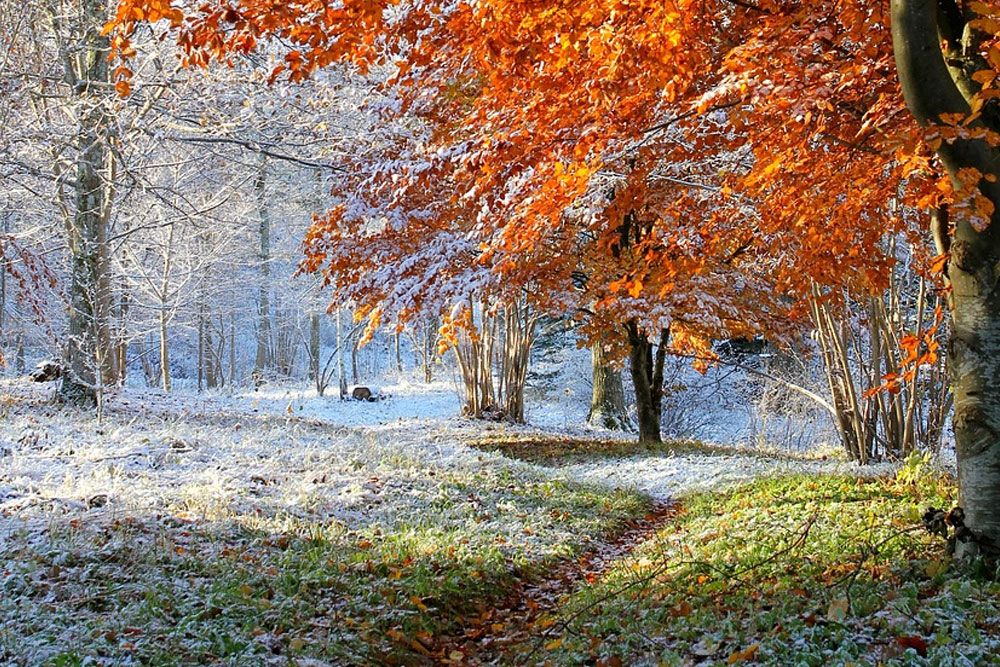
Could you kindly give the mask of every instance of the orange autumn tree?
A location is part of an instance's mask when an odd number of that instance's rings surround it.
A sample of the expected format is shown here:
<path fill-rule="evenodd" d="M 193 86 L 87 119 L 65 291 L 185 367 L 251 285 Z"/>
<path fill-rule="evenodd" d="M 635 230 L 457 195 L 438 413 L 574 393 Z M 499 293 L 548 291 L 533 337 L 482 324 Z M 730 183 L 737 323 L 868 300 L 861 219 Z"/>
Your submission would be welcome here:
<path fill-rule="evenodd" d="M 1000 302 L 989 279 L 1000 252 L 996 225 L 983 226 L 996 215 L 994 89 L 994 3 L 900 0 L 863 3 L 856 0 L 721 0 L 438 3 L 347 2 L 333 6 L 323 1 L 171 3 L 158 0 L 126 0 L 119 5 L 117 46 L 127 51 L 127 33 L 137 20 L 170 18 L 193 63 L 255 48 L 260 39 L 277 36 L 290 45 L 281 73 L 298 78 L 337 59 L 398 63 L 404 111 L 423 115 L 432 130 L 426 146 L 440 156 L 435 187 L 449 206 L 461 209 L 463 234 L 474 244 L 475 262 L 497 284 L 528 284 L 540 255 L 553 267 L 552 290 L 540 290 L 542 304 L 574 294 L 565 278 L 587 297 L 574 306 L 601 329 L 601 308 L 632 335 L 623 336 L 633 348 L 670 343 L 664 329 L 687 345 L 705 333 L 728 334 L 731 322 L 750 330 L 768 329 L 802 311 L 798 300 L 819 285 L 875 291 L 885 284 L 891 262 L 882 243 L 887 233 L 914 232 L 929 207 L 950 211 L 952 222 L 936 229 L 952 285 L 957 437 L 962 498 L 973 537 L 965 551 L 1000 550 L 1000 491 L 1000 354 Z M 419 171 L 391 174 L 400 185 L 375 210 L 405 211 L 422 182 Z M 342 213 L 322 221 L 335 239 Z M 616 174 L 616 185 L 601 193 L 604 172 Z M 910 113 L 894 78 L 898 68 Z M 720 129 L 703 133 L 707 121 Z"/>

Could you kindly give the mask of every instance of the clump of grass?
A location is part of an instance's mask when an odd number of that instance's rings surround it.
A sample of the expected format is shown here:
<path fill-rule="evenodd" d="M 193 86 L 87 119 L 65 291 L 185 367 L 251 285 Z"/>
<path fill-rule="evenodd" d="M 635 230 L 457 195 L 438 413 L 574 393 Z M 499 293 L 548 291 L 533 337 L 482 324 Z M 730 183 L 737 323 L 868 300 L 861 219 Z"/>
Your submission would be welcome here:
<path fill-rule="evenodd" d="M 902 474 L 892 478 L 862 479 L 838 475 L 765 478 L 721 494 L 701 494 L 689 497 L 679 518 L 595 584 L 577 591 L 555 617 L 543 621 L 537 642 L 522 649 L 533 652 L 530 660 L 559 664 L 661 664 L 666 665 L 755 663 L 773 665 L 996 664 L 1000 639 L 1000 584 L 952 564 L 940 539 L 929 536 L 920 526 L 920 513 L 929 506 L 951 507 L 956 496 L 953 481 L 936 473 Z"/>

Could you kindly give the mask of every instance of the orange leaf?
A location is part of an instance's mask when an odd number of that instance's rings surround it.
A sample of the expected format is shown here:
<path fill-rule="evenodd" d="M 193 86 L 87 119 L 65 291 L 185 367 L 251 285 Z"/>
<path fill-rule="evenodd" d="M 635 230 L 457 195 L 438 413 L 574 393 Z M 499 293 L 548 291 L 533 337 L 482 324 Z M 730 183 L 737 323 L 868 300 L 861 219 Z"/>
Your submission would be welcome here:
<path fill-rule="evenodd" d="M 727 664 L 731 665 L 736 663 L 753 659 L 759 650 L 760 645 L 756 643 L 744 649 L 733 653 L 728 659 Z"/>

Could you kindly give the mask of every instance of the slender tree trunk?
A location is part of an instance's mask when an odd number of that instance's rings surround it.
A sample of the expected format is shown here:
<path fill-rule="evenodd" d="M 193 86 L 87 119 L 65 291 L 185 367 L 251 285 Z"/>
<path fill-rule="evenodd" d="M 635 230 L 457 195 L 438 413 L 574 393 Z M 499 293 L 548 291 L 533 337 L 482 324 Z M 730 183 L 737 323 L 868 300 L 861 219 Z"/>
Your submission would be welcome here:
<path fill-rule="evenodd" d="M 205 363 L 206 359 L 205 334 L 204 309 L 203 304 L 199 303 L 198 308 L 197 346 L 198 350 L 197 371 L 197 388 L 198 392 L 204 391 L 205 381 Z"/>
<path fill-rule="evenodd" d="M 235 314 L 230 314 L 229 341 L 229 369 L 228 384 L 231 392 L 235 385 L 236 369 L 236 362 L 235 329 Z"/>
<path fill-rule="evenodd" d="M 309 374 L 310 378 L 315 384 L 318 393 L 322 396 L 322 381 L 320 367 L 320 314 L 315 312 L 310 314 L 309 356 Z"/>
<path fill-rule="evenodd" d="M 403 368 L 401 356 L 400 340 L 401 334 L 397 331 L 394 336 L 394 353 L 395 365 L 397 373 L 403 373 Z"/>
<path fill-rule="evenodd" d="M 19 373 L 23 373 L 25 370 L 25 348 L 24 341 L 25 335 L 23 330 L 19 330 L 16 335 L 15 354 L 15 370 Z"/>
<path fill-rule="evenodd" d="M 219 366 L 213 334 L 212 319 L 207 306 L 203 302 L 202 306 L 203 312 L 201 319 L 204 333 L 204 344 L 205 354 L 204 365 L 205 385 L 207 389 L 213 389 L 218 386 L 219 378 Z"/>
<path fill-rule="evenodd" d="M 595 427 L 617 430 L 628 430 L 631 426 L 626 409 L 621 372 L 608 363 L 601 342 L 597 341 L 592 346 L 592 398 L 587 420 L 588 424 Z"/>
<path fill-rule="evenodd" d="M 351 347 L 351 371 L 352 383 L 356 385 L 359 384 L 358 355 L 359 351 L 358 345 L 359 341 L 359 336 L 353 336 Z"/>
<path fill-rule="evenodd" d="M 973 539 L 957 544 L 958 557 L 970 557 L 980 553 L 1000 558 L 1000 284 L 997 279 L 997 268 L 1000 263 L 1000 151 L 982 138 L 962 138 L 941 143 L 936 151 L 958 191 L 963 185 L 960 170 L 973 169 L 988 177 L 978 184 L 982 193 L 995 207 L 988 226 L 980 230 L 966 217 L 954 221 L 954 233 L 938 240 L 950 254 L 946 275 L 952 287 L 952 333 L 948 351 L 955 402 L 953 421 L 957 448 L 960 500 Z M 964 3 L 962 9 L 948 0 L 891 0 L 891 27 L 898 74 L 908 108 L 921 125 L 939 125 L 942 113 L 970 116 L 970 103 L 979 86 L 971 75 L 986 68 L 979 55 L 982 37 L 965 22 L 975 12 Z M 988 102 L 977 119 L 968 119 L 970 131 L 1000 131 L 998 111 Z M 943 54 L 942 44 L 950 50 Z"/>
<path fill-rule="evenodd" d="M 117 359 L 117 380 L 123 384 L 126 380 L 128 371 L 127 363 L 128 359 L 127 355 L 128 349 L 128 316 L 130 304 L 129 294 L 123 289 L 119 301 L 119 325 L 115 340 Z"/>
<path fill-rule="evenodd" d="M 160 356 L 161 378 L 161 385 L 163 390 L 168 392 L 171 391 L 171 379 L 169 355 L 168 322 L 168 317 L 166 311 L 161 309 L 159 316 Z"/>
<path fill-rule="evenodd" d="M 341 310 L 337 308 L 337 327 L 336 331 L 338 364 L 338 384 L 341 401 L 347 398 L 347 381 L 345 369 L 344 352 L 344 343 L 342 323 Z"/>
<path fill-rule="evenodd" d="M 270 277 L 270 214 L 266 194 L 267 165 L 263 157 L 260 163 L 254 188 L 257 199 L 259 220 L 259 244 L 260 284 L 258 301 L 259 315 L 254 373 L 259 384 L 261 376 L 270 363 L 269 353 L 271 338 L 271 316 L 269 299 Z"/>
<path fill-rule="evenodd" d="M 663 370 L 669 333 L 665 328 L 661 333 L 659 345 L 655 346 L 648 338 L 645 332 L 639 329 L 634 320 L 625 325 L 630 349 L 630 371 L 635 391 L 640 442 L 662 443 L 661 432 L 661 414 Z"/>
<path fill-rule="evenodd" d="M 159 293 L 159 323 L 160 347 L 161 384 L 164 391 L 171 392 L 171 376 L 169 358 L 169 339 L 168 335 L 169 313 L 169 294 L 172 265 L 175 230 L 175 226 L 171 223 L 168 228 L 167 244 L 165 254 L 163 270 Z"/>
<path fill-rule="evenodd" d="M 433 373 L 434 355 L 436 352 L 432 336 L 432 332 L 437 330 L 437 320 L 430 320 L 423 323 L 424 332 L 423 343 L 423 371 L 425 383 L 430 384 L 433 380 Z"/>

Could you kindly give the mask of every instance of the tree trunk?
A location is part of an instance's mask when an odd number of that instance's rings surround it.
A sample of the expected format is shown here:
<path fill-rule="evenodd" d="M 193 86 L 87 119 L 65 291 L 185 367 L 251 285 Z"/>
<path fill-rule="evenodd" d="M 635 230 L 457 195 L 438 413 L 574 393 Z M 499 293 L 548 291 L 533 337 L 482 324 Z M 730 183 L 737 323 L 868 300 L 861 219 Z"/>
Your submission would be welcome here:
<path fill-rule="evenodd" d="M 171 391 L 171 380 L 169 356 L 168 327 L 168 317 L 165 309 L 161 309 L 159 316 L 160 353 L 161 383 L 162 389 L 167 392 Z"/>
<path fill-rule="evenodd" d="M 235 314 L 230 313 L 229 341 L 229 369 L 228 384 L 231 392 L 235 384 L 236 370 L 236 365 L 235 326 Z"/>
<path fill-rule="evenodd" d="M 503 308 L 503 344 L 499 376 L 500 382 L 498 394 L 504 416 L 509 420 L 519 423 L 524 423 L 524 395 L 530 358 L 531 348 L 534 342 L 538 319 L 525 299 L 521 298 L 515 300 Z"/>
<path fill-rule="evenodd" d="M 951 250 L 946 274 L 952 288 L 952 333 L 948 351 L 955 401 L 953 421 L 957 448 L 960 500 L 973 539 L 957 544 L 957 556 L 965 558 L 981 553 L 994 557 L 1000 556 L 1000 289 L 996 268 L 1000 262 L 1000 186 L 997 182 L 1000 151 L 980 138 L 965 138 L 942 142 L 936 151 L 958 191 L 961 187 L 960 169 L 974 169 L 993 180 L 981 180 L 979 189 L 995 205 L 989 226 L 979 232 L 968 217 L 954 221 L 954 232 L 943 240 L 945 251 Z M 924 126 L 938 124 L 942 113 L 971 114 L 970 102 L 979 87 L 971 75 L 985 67 L 979 57 L 979 36 L 964 21 L 974 13 L 966 7 L 963 15 L 955 3 L 933 0 L 892 0 L 892 34 L 898 74 L 906 102 L 917 121 Z M 1000 120 L 992 103 L 986 105 L 981 116 L 969 123 L 970 130 L 1000 131 Z M 941 44 L 948 44 L 947 61 Z"/>
<path fill-rule="evenodd" d="M 359 384 L 359 371 L 358 364 L 359 342 L 359 336 L 352 336 L 351 355 L 351 375 L 353 384 Z"/>
<path fill-rule="evenodd" d="M 218 373 L 219 364 L 217 362 L 215 343 L 212 332 L 213 331 L 211 315 L 207 311 L 207 306 L 202 304 L 204 311 L 202 316 L 202 320 L 204 333 L 204 369 L 205 385 L 207 389 L 213 389 L 217 387 L 219 378 Z"/>
<path fill-rule="evenodd" d="M 269 300 L 270 266 L 270 221 L 269 210 L 266 194 L 266 162 L 262 157 L 254 187 L 258 205 L 259 225 L 259 245 L 260 283 L 258 303 L 259 311 L 259 319 L 254 374 L 258 383 L 270 361 L 269 354 L 271 335 L 271 317 Z"/>
<path fill-rule="evenodd" d="M 423 349 L 423 368 L 424 382 L 430 384 L 433 380 L 433 359 L 431 355 L 437 352 L 431 348 L 433 347 L 430 330 L 430 325 L 427 321 L 422 324 L 424 328 Z"/>
<path fill-rule="evenodd" d="M 109 81 L 107 55 L 109 48 L 108 38 L 100 36 L 99 28 L 104 22 L 103 2 L 86 0 L 82 9 L 81 23 L 89 28 L 79 44 L 77 53 L 64 54 L 64 75 L 78 104 L 76 145 L 78 150 L 75 186 L 75 212 L 69 224 L 70 274 L 69 302 L 70 306 L 66 364 L 60 393 L 67 399 L 80 404 L 96 404 L 104 384 L 114 381 L 114 359 L 109 322 L 111 307 L 109 250 L 107 236 L 110 208 L 109 191 L 100 171 L 109 165 L 108 134 L 110 119 L 103 98 L 107 93 L 101 87 Z M 52 17 L 53 29 L 57 31 L 61 17 Z"/>
<path fill-rule="evenodd" d="M 317 313 L 310 313 L 309 353 L 309 374 L 310 378 L 315 384 L 318 394 L 323 395 L 322 386 L 323 382 L 321 377 L 320 362 L 320 315 Z"/>
<path fill-rule="evenodd" d="M 120 383 L 124 384 L 126 380 L 128 369 L 127 365 L 128 339 L 127 323 L 130 304 L 129 294 L 123 289 L 119 299 L 119 326 L 114 343 L 117 357 L 116 367 L 117 373 L 117 378 Z"/>
<path fill-rule="evenodd" d="M 397 331 L 394 336 L 394 355 L 396 372 L 400 374 L 403 372 L 403 367 L 401 358 L 400 339 L 400 333 Z"/>
<path fill-rule="evenodd" d="M 340 399 L 345 401 L 347 394 L 347 381 L 345 369 L 344 354 L 344 342 L 342 326 L 341 310 L 337 308 L 337 327 L 336 331 L 337 341 L 338 369 L 338 380 Z"/>
<path fill-rule="evenodd" d="M 159 293 L 159 324 L 160 346 L 160 358 L 162 389 L 167 392 L 171 391 L 171 376 L 169 360 L 169 340 L 168 336 L 169 312 L 169 300 L 170 278 L 172 267 L 175 226 L 171 223 L 168 228 L 167 245 Z"/>
<path fill-rule="evenodd" d="M 631 426 L 626 410 L 621 371 L 608 364 L 601 342 L 597 341 L 592 346 L 592 376 L 593 380 L 591 404 L 587 419 L 588 424 L 595 427 L 617 430 L 628 430 Z"/>
<path fill-rule="evenodd" d="M 626 324 L 626 329 L 630 350 L 630 371 L 635 391 L 640 442 L 661 443 L 661 414 L 663 370 L 669 333 L 665 328 L 661 333 L 658 347 L 651 343 L 645 332 L 639 329 L 635 320 Z"/>

